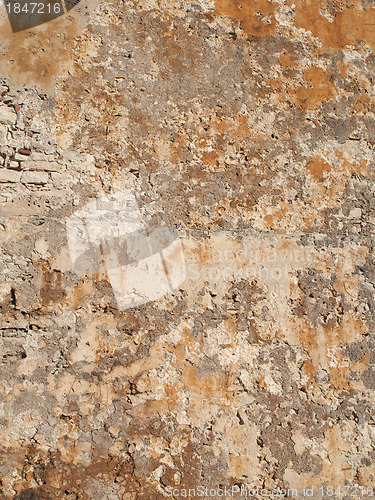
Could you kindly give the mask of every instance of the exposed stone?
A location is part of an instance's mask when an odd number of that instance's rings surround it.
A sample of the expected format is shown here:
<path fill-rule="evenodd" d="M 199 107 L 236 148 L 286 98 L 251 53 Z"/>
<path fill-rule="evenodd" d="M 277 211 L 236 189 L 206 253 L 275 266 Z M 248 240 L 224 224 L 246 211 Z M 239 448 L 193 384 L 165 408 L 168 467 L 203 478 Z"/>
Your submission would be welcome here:
<path fill-rule="evenodd" d="M 20 181 L 21 177 L 21 173 L 17 171 L 5 169 L 0 169 L 0 182 L 3 183 L 16 183 Z"/>
<path fill-rule="evenodd" d="M 20 163 L 17 161 L 10 161 L 8 165 L 8 168 L 16 170 L 19 170 L 20 168 Z"/>
<path fill-rule="evenodd" d="M 17 120 L 17 115 L 13 109 L 7 106 L 1 105 L 0 106 L 0 123 L 10 126 L 15 125 Z"/>
<path fill-rule="evenodd" d="M 16 153 L 13 155 L 13 159 L 18 162 L 28 162 L 29 157 L 27 156 L 22 155 L 18 153 Z"/>
<path fill-rule="evenodd" d="M 7 141 L 7 138 L 8 130 L 7 126 L 1 125 L 0 126 L 0 145 L 5 145 Z"/>
<path fill-rule="evenodd" d="M 52 161 L 38 161 L 28 160 L 26 165 L 29 170 L 46 171 L 56 171 L 54 172 L 61 170 L 62 167 L 57 163 Z"/>
<path fill-rule="evenodd" d="M 361 208 L 355 208 L 350 211 L 349 218 L 353 219 L 357 219 L 361 217 L 362 212 Z"/>
<path fill-rule="evenodd" d="M 48 161 L 55 161 L 57 157 L 57 155 L 55 154 L 49 154 L 49 155 L 43 152 L 33 151 L 31 153 L 31 157 L 30 159 L 34 161 L 39 161 L 43 162 Z"/>
<path fill-rule="evenodd" d="M 21 179 L 22 183 L 27 184 L 31 184 L 42 185 L 47 183 L 49 179 L 48 173 L 44 172 L 30 171 L 26 171 L 22 173 L 22 177 Z"/>
<path fill-rule="evenodd" d="M 29 149 L 21 148 L 17 150 L 20 155 L 26 156 L 28 156 L 32 153 L 31 152 Z"/>

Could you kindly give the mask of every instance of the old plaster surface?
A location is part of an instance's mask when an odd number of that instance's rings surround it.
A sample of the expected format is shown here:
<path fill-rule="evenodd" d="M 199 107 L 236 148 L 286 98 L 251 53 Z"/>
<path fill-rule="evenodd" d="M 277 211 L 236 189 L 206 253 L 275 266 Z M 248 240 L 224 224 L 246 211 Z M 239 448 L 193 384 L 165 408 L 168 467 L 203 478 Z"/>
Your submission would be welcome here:
<path fill-rule="evenodd" d="M 0 495 L 2 499 L 165 499 L 168 487 L 185 488 L 231 486 L 281 488 L 357 485 L 375 487 L 374 414 L 375 364 L 375 259 L 374 136 L 375 6 L 371 0 L 100 0 L 82 4 L 68 15 L 29 31 L 13 34 L 2 9 L 0 45 L 1 97 L 0 112 L 0 355 Z M 119 312 L 106 273 L 79 275 L 74 271 L 68 250 L 65 222 L 70 215 L 90 200 L 124 189 L 134 189 L 146 223 L 177 228 L 184 245 L 187 276 L 180 288 L 157 301 Z"/>

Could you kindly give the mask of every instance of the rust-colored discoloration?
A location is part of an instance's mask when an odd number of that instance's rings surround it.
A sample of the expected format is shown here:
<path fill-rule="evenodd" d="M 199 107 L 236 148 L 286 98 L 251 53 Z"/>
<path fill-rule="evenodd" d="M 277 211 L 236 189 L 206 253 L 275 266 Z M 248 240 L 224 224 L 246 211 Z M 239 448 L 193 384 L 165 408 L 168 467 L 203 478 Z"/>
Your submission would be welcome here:
<path fill-rule="evenodd" d="M 321 158 L 317 157 L 310 160 L 309 161 L 306 166 L 308 173 L 313 176 L 316 181 L 322 181 L 325 174 L 329 172 L 331 170 L 331 166 L 325 161 Z"/>
<path fill-rule="evenodd" d="M 1 27 L 2 36 L 0 41 L 1 67 L 3 74 L 10 74 L 14 82 L 20 86 L 36 86 L 45 90 L 50 90 L 61 70 L 69 64 L 69 56 L 74 38 L 77 33 L 77 22 L 72 16 L 68 18 L 58 18 L 47 24 L 29 30 L 13 33 L 7 19 L 3 20 Z"/>
<path fill-rule="evenodd" d="M 216 14 L 227 16 L 238 21 L 242 30 L 247 35 L 264 36 L 273 34 L 275 30 L 275 19 L 274 15 L 275 11 L 275 7 L 272 1 L 266 0 L 254 0 L 251 2 L 244 0 L 215 0 L 215 8 Z"/>
<path fill-rule="evenodd" d="M 305 71 L 304 77 L 307 83 L 307 87 L 304 86 L 295 90 L 294 94 L 296 101 L 296 103 L 304 109 L 313 109 L 319 106 L 324 102 L 326 102 L 333 98 L 336 94 L 334 86 L 330 80 L 330 76 L 328 72 L 318 67 L 312 67 Z"/>
<path fill-rule="evenodd" d="M 373 51 L 375 47 L 375 34 L 373 28 L 375 24 L 375 10 L 373 5 L 368 4 L 364 7 L 361 2 L 355 2 L 351 5 L 337 10 L 333 8 L 330 19 L 323 15 L 323 12 L 329 10 L 329 6 L 330 2 L 310 0 L 300 1 L 294 2 L 296 6 L 294 23 L 296 27 L 311 31 L 312 35 L 320 40 L 323 49 L 344 49 L 350 46 L 355 46 L 360 47 L 362 43 L 368 44 Z"/>
<path fill-rule="evenodd" d="M 42 280 L 40 288 L 40 294 L 41 300 L 43 305 L 46 305 L 60 303 L 63 298 L 65 294 L 64 290 L 62 286 L 62 277 L 60 271 L 55 271 L 48 269 L 46 265 L 42 265 Z"/>
<path fill-rule="evenodd" d="M 19 87 L 35 87 L 50 94 L 54 89 L 57 79 L 65 72 L 70 73 L 73 65 L 72 54 L 74 50 L 76 39 L 81 33 L 87 21 L 87 13 L 92 13 L 99 4 L 99 0 L 88 1 L 83 0 L 78 9 L 70 10 L 69 14 L 64 15 L 53 20 L 30 29 L 13 33 L 7 17 L 2 15 L 0 19 L 1 27 L 0 53 L 1 55 L 0 70 L 11 77 L 12 82 Z"/>

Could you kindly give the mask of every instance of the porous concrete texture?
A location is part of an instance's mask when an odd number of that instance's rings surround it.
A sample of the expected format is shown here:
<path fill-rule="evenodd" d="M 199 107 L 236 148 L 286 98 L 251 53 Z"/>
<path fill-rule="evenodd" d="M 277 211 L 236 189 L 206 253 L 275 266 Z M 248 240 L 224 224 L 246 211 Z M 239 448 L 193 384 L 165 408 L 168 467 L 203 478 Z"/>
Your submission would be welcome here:
<path fill-rule="evenodd" d="M 314 488 L 313 498 L 333 498 L 326 487 L 341 488 L 341 498 L 368 495 L 375 486 L 374 409 L 375 369 L 375 203 L 374 190 L 375 124 L 374 120 L 375 6 L 371 0 L 110 0 L 82 3 L 67 15 L 29 31 L 12 34 L 3 6 L 1 11 L 0 200 L 1 268 L 0 481 L 1 499 L 131 500 L 193 497 L 193 488 L 294 488 L 302 499 L 304 488 Z M 81 276 L 74 271 L 67 244 L 66 220 L 89 201 L 125 189 L 134 189 L 146 224 L 176 228 L 184 245 L 187 276 L 182 286 L 157 301 L 119 312 L 105 271 Z"/>

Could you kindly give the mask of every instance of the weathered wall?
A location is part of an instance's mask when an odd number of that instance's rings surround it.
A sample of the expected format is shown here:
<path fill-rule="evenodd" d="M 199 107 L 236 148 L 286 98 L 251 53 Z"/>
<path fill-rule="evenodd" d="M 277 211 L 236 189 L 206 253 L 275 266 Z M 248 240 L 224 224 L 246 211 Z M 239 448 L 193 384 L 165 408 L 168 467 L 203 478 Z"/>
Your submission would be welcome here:
<path fill-rule="evenodd" d="M 0 111 L 1 372 L 0 455 L 1 499 L 162 499 L 166 487 L 229 486 L 298 488 L 352 484 L 375 487 L 374 442 L 374 388 L 375 266 L 374 131 L 375 9 L 371 0 L 203 0 L 195 2 L 114 0 L 82 5 L 67 16 L 27 32 L 12 34 L 2 11 L 1 68 L 3 78 Z M 65 220 L 88 200 L 126 188 L 135 188 L 146 221 L 152 225 L 166 224 L 178 229 L 184 245 L 188 276 L 180 289 L 155 302 L 120 313 L 104 272 L 83 277 L 75 273 L 68 253 Z"/>

